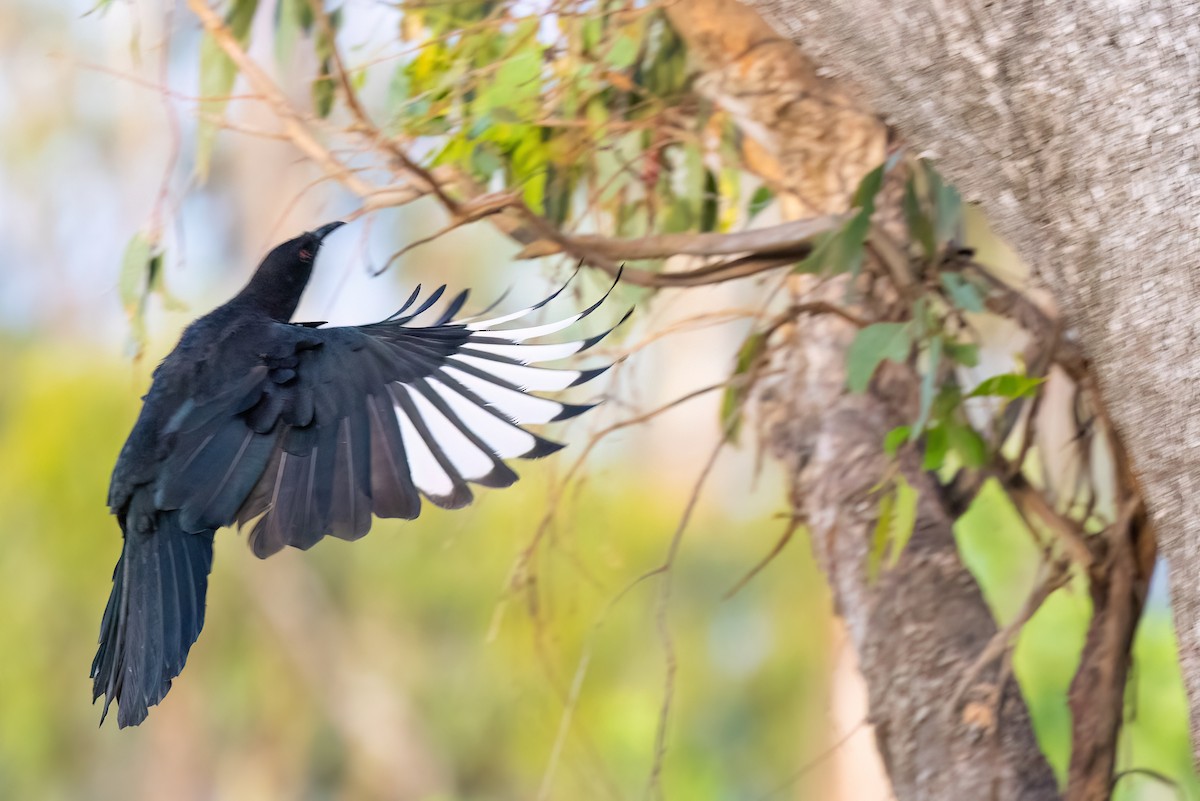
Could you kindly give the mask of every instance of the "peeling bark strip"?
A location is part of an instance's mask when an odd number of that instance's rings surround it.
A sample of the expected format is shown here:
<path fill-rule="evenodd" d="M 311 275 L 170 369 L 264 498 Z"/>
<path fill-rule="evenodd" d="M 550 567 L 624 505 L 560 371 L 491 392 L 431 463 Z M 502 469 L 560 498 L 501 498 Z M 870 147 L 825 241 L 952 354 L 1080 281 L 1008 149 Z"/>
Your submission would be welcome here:
<path fill-rule="evenodd" d="M 792 200 L 789 216 L 802 217 L 844 212 L 861 178 L 885 159 L 886 129 L 880 120 L 842 85 L 819 76 L 816 65 L 788 40 L 775 32 L 756 12 L 732 0 L 689 0 L 666 5 L 666 13 L 673 27 L 687 43 L 690 56 L 701 68 L 696 89 L 730 114 L 745 135 L 743 151 L 747 166 Z"/>
<path fill-rule="evenodd" d="M 1015 246 L 1064 306 L 1099 377 L 1113 420 L 1126 441 L 1171 571 L 1172 599 L 1191 714 L 1193 749 L 1200 747 L 1200 535 L 1200 381 L 1196 351 L 1200 338 L 1200 285 L 1195 276 L 1200 237 L 1200 107 L 1194 96 L 1200 65 L 1200 8 L 1194 0 L 1160 0 L 1137 3 L 967 2 L 929 3 L 922 0 L 747 0 L 783 33 L 832 70 L 858 83 L 910 142 L 935 152 L 945 173 L 971 198 L 982 201 L 996 230 Z"/>

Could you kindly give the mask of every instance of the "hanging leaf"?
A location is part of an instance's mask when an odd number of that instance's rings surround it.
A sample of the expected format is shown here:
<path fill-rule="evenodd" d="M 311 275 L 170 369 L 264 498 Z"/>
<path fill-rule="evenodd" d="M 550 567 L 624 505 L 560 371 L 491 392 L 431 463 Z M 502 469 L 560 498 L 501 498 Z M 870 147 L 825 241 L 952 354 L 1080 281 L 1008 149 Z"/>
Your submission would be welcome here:
<path fill-rule="evenodd" d="M 959 423 L 951 423 L 946 426 L 948 442 L 965 466 L 975 468 L 981 467 L 988 462 L 988 449 L 982 437 L 972 427 Z"/>
<path fill-rule="evenodd" d="M 315 43 L 315 53 L 321 64 L 319 73 L 312 83 L 311 90 L 314 110 L 318 117 L 325 118 L 331 113 L 336 95 L 336 87 L 334 75 L 335 64 L 333 56 L 336 36 L 341 24 L 341 9 L 337 9 L 328 15 L 328 31 L 323 24 L 318 30 Z"/>
<path fill-rule="evenodd" d="M 868 583 L 875 584 L 884 565 L 890 570 L 896 566 L 915 529 L 919 493 L 908 482 L 902 474 L 897 474 L 888 490 L 881 496 L 878 516 L 868 555 L 867 566 Z"/>
<path fill-rule="evenodd" d="M 937 471 L 943 466 L 949 443 L 945 426 L 939 424 L 930 428 L 924 435 L 924 453 L 922 468 L 927 471 Z"/>
<path fill-rule="evenodd" d="M 984 303 L 983 296 L 975 286 L 957 273 L 942 273 L 940 277 L 943 286 L 954 305 L 965 311 L 978 313 L 984 311 Z"/>
<path fill-rule="evenodd" d="M 961 221 L 962 209 L 961 195 L 954 186 L 946 184 L 931 162 L 925 159 L 923 166 L 929 186 L 929 194 L 933 204 L 936 229 L 934 234 L 938 243 L 945 243 L 956 239 Z"/>
<path fill-rule="evenodd" d="M 162 269 L 163 255 L 156 242 L 149 234 L 139 232 L 130 239 L 123 255 L 118 282 L 120 299 L 130 327 L 129 344 L 130 355 L 136 358 L 143 352 L 146 340 L 145 310 L 148 294 L 153 291 L 162 291 L 165 299 L 170 303 L 179 303 L 168 296 L 163 289 Z"/>
<path fill-rule="evenodd" d="M 210 169 L 212 148 L 237 75 L 237 68 L 212 37 L 206 33 L 200 42 L 200 97 L 199 110 L 200 118 L 197 125 L 195 174 L 200 182 L 206 181 Z M 246 44 L 256 9 L 258 0 L 234 0 L 225 20 L 226 24 L 239 43 Z"/>
<path fill-rule="evenodd" d="M 275 6 L 274 17 L 274 40 L 276 61 L 283 67 L 291 60 L 296 43 L 300 36 L 301 32 L 306 30 L 303 26 L 302 10 L 307 10 L 309 24 L 311 25 L 311 11 L 308 0 L 278 0 Z"/>
<path fill-rule="evenodd" d="M 910 540 L 915 528 L 917 513 L 918 491 L 910 485 L 902 474 L 897 474 L 895 486 L 896 497 L 893 508 L 892 528 L 890 534 L 890 550 L 888 562 L 888 569 L 894 568 Z"/>
<path fill-rule="evenodd" d="M 927 259 L 934 259 L 938 251 L 933 220 L 923 206 L 917 194 L 915 177 L 911 177 L 906 183 L 903 201 L 903 210 L 910 237 L 920 244 Z"/>
<path fill-rule="evenodd" d="M 119 291 L 122 304 L 127 316 L 133 318 L 148 286 L 148 272 L 151 259 L 152 242 L 144 232 L 137 232 L 127 245 L 123 255 L 119 278 Z"/>
<path fill-rule="evenodd" d="M 895 519 L 895 511 L 896 495 L 894 491 L 888 491 L 881 496 L 877 520 L 873 534 L 867 562 L 868 583 L 873 584 L 877 581 L 884 558 Z"/>
<path fill-rule="evenodd" d="M 862 179 L 853 196 L 854 205 L 860 210 L 840 229 L 826 234 L 820 238 L 810 254 L 792 272 L 835 275 L 845 272 L 858 275 L 864 256 L 865 243 L 870 230 L 870 221 L 875 209 L 875 199 L 882 186 L 884 174 L 896 163 L 891 159 L 886 163 L 872 170 Z"/>
<path fill-rule="evenodd" d="M 847 385 L 852 392 L 859 393 L 865 391 L 873 374 L 881 362 L 886 359 L 899 363 L 906 361 L 912 346 L 910 329 L 908 323 L 876 323 L 859 330 L 847 353 Z"/>
<path fill-rule="evenodd" d="M 605 58 L 608 64 L 621 71 L 633 65 L 637 58 L 638 52 L 638 43 L 630 36 L 626 34 L 621 34 L 614 41 Z"/>
<path fill-rule="evenodd" d="M 940 335 L 936 335 L 929 341 L 926 353 L 926 367 L 921 380 L 919 404 L 919 416 L 913 427 L 913 439 L 923 430 L 929 418 L 935 394 L 937 375 L 941 357 L 943 340 Z"/>
<path fill-rule="evenodd" d="M 736 443 L 740 432 L 744 402 L 750 388 L 745 380 L 764 353 L 766 345 L 766 336 L 761 332 L 754 332 L 740 346 L 736 359 L 734 370 L 730 381 L 723 393 L 720 414 L 721 429 L 727 441 Z"/>
<path fill-rule="evenodd" d="M 945 341 L 945 353 L 954 361 L 963 366 L 968 367 L 976 367 L 979 363 L 979 345 L 972 343 L 962 343 L 950 341 Z"/>
<path fill-rule="evenodd" d="M 699 230 L 706 233 L 713 231 L 717 225 L 719 206 L 719 192 L 716 177 L 711 170 L 704 170 L 704 183 L 701 198 L 699 224 Z"/>
<path fill-rule="evenodd" d="M 884 174 L 889 170 L 894 162 L 890 161 L 881 165 L 868 172 L 860 182 L 853 196 L 853 205 L 865 211 L 868 216 L 875 211 L 875 199 L 882 187 Z"/>
<path fill-rule="evenodd" d="M 1044 382 L 1045 378 L 1038 378 L 1017 374 L 1002 374 L 987 378 L 972 390 L 968 397 L 996 396 L 1013 399 L 1035 395 L 1038 386 Z"/>
<path fill-rule="evenodd" d="M 884 445 L 884 452 L 889 457 L 895 457 L 899 449 L 909 438 L 911 427 L 906 425 L 902 425 L 894 428 L 889 431 L 885 438 Z"/>
<path fill-rule="evenodd" d="M 751 198 L 747 211 L 749 221 L 751 221 L 774 201 L 774 194 L 770 188 L 764 185 L 757 188 Z"/>
<path fill-rule="evenodd" d="M 320 119 L 328 117 L 332 110 L 336 94 L 334 80 L 331 74 L 333 64 L 331 59 L 325 59 L 321 66 L 321 74 L 313 80 L 311 88 L 314 111 Z"/>

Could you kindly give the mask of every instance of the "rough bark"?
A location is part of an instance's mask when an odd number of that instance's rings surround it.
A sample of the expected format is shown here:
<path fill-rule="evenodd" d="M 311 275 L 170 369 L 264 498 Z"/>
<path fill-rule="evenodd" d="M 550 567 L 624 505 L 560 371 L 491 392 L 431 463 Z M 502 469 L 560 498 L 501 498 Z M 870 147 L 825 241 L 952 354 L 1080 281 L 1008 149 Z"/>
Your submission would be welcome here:
<path fill-rule="evenodd" d="M 936 154 L 940 168 L 972 199 L 982 203 L 995 227 L 1033 267 L 1036 277 L 1056 295 L 1091 360 L 1116 427 L 1124 440 L 1170 568 L 1173 604 L 1185 679 L 1191 704 L 1193 745 L 1200 742 L 1200 538 L 1189 535 L 1200 512 L 1200 398 L 1195 347 L 1200 341 L 1200 286 L 1194 253 L 1200 241 L 1199 105 L 1194 94 L 1200 74 L 1200 4 L 1183 0 L 1121 4 L 1099 0 L 1088 3 L 929 3 L 918 0 L 848 0 L 836 4 L 811 0 L 748 0 L 781 31 L 834 74 L 853 81 L 911 144 Z"/>
<path fill-rule="evenodd" d="M 938 504 L 938 493 L 916 464 L 905 464 L 908 481 L 921 492 L 916 530 L 898 565 L 875 582 L 867 580 L 867 558 L 879 511 L 879 496 L 870 491 L 884 476 L 888 463 L 881 446 L 889 429 L 915 417 L 912 393 L 899 384 L 868 397 L 846 395 L 843 363 L 853 327 L 843 321 L 805 319 L 786 350 L 785 376 L 762 394 L 761 405 L 776 454 L 795 469 L 798 512 L 808 519 L 812 541 L 854 644 L 869 691 L 869 719 L 896 797 L 901 800 L 946 798 L 1057 799 L 1056 782 L 1036 742 L 1025 706 L 1015 682 L 1000 675 L 997 663 L 972 672 L 998 629 L 978 588 L 958 556 L 950 515 Z M 784 201 L 784 216 L 801 217 L 844 211 L 862 175 L 883 161 L 888 132 L 878 116 L 844 84 L 821 76 L 806 55 L 771 30 L 756 13 L 729 0 L 696 0 L 668 7 L 670 21 L 687 42 L 698 72 L 697 89 L 731 116 L 745 135 L 746 165 L 772 183 Z M 836 288 L 829 297 L 800 299 L 841 301 L 845 294 Z M 793 289 L 807 291 L 802 280 Z"/>

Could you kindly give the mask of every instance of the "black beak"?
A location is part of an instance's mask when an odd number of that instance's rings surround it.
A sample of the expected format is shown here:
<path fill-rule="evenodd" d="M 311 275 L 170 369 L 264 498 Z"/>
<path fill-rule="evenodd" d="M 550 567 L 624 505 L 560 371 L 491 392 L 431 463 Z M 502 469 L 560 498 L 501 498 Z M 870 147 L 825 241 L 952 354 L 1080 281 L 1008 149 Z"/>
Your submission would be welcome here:
<path fill-rule="evenodd" d="M 321 241 L 336 229 L 344 225 L 345 223 L 341 221 L 334 221 L 315 229 L 310 233 L 320 241 Z"/>

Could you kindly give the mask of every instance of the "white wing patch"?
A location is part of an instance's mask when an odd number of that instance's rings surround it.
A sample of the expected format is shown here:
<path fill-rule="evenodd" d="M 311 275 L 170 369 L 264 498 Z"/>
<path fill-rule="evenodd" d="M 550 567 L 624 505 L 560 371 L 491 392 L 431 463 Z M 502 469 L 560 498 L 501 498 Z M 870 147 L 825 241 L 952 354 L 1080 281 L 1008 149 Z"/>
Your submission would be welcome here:
<path fill-rule="evenodd" d="M 541 325 L 519 329 L 502 330 L 493 332 L 489 329 L 484 327 L 482 323 L 476 323 L 466 326 L 471 330 L 478 331 L 485 330 L 515 342 L 523 342 L 524 340 L 538 337 L 561 331 L 583 318 L 586 312 L 580 312 L 566 319 Z"/>
<path fill-rule="evenodd" d="M 472 366 L 483 372 L 520 387 L 524 390 L 545 391 L 559 391 L 571 386 L 581 375 L 580 371 L 572 370 L 551 370 L 482 358 L 463 353 L 459 353 L 446 360 L 451 363 L 456 362 Z"/>
<path fill-rule="evenodd" d="M 484 478 L 493 470 L 494 465 L 492 459 L 472 442 L 424 396 L 408 388 L 404 387 L 414 402 L 431 435 L 437 446 L 447 458 L 462 478 L 468 480 Z"/>
<path fill-rule="evenodd" d="M 476 377 L 452 366 L 447 366 L 442 368 L 445 373 L 517 423 L 546 423 L 556 418 L 563 410 L 563 405 L 553 401 L 506 388 Z"/>
<path fill-rule="evenodd" d="M 427 496 L 446 497 L 452 494 L 454 490 L 453 482 L 450 477 L 440 465 L 427 444 L 421 436 L 407 414 L 398 404 L 393 404 L 399 425 L 413 482 Z"/>
<path fill-rule="evenodd" d="M 467 427 L 487 445 L 498 458 L 505 459 L 523 456 L 531 452 L 536 446 L 536 441 L 533 435 L 485 410 L 434 378 L 428 378 L 427 382 Z"/>
<path fill-rule="evenodd" d="M 516 360 L 526 364 L 531 364 L 557 360 L 576 354 L 583 348 L 584 340 L 572 342 L 551 344 L 528 345 L 515 343 L 509 344 L 481 343 L 469 341 L 470 347 L 474 350 Z M 506 332 L 495 332 L 502 337 Z"/>

